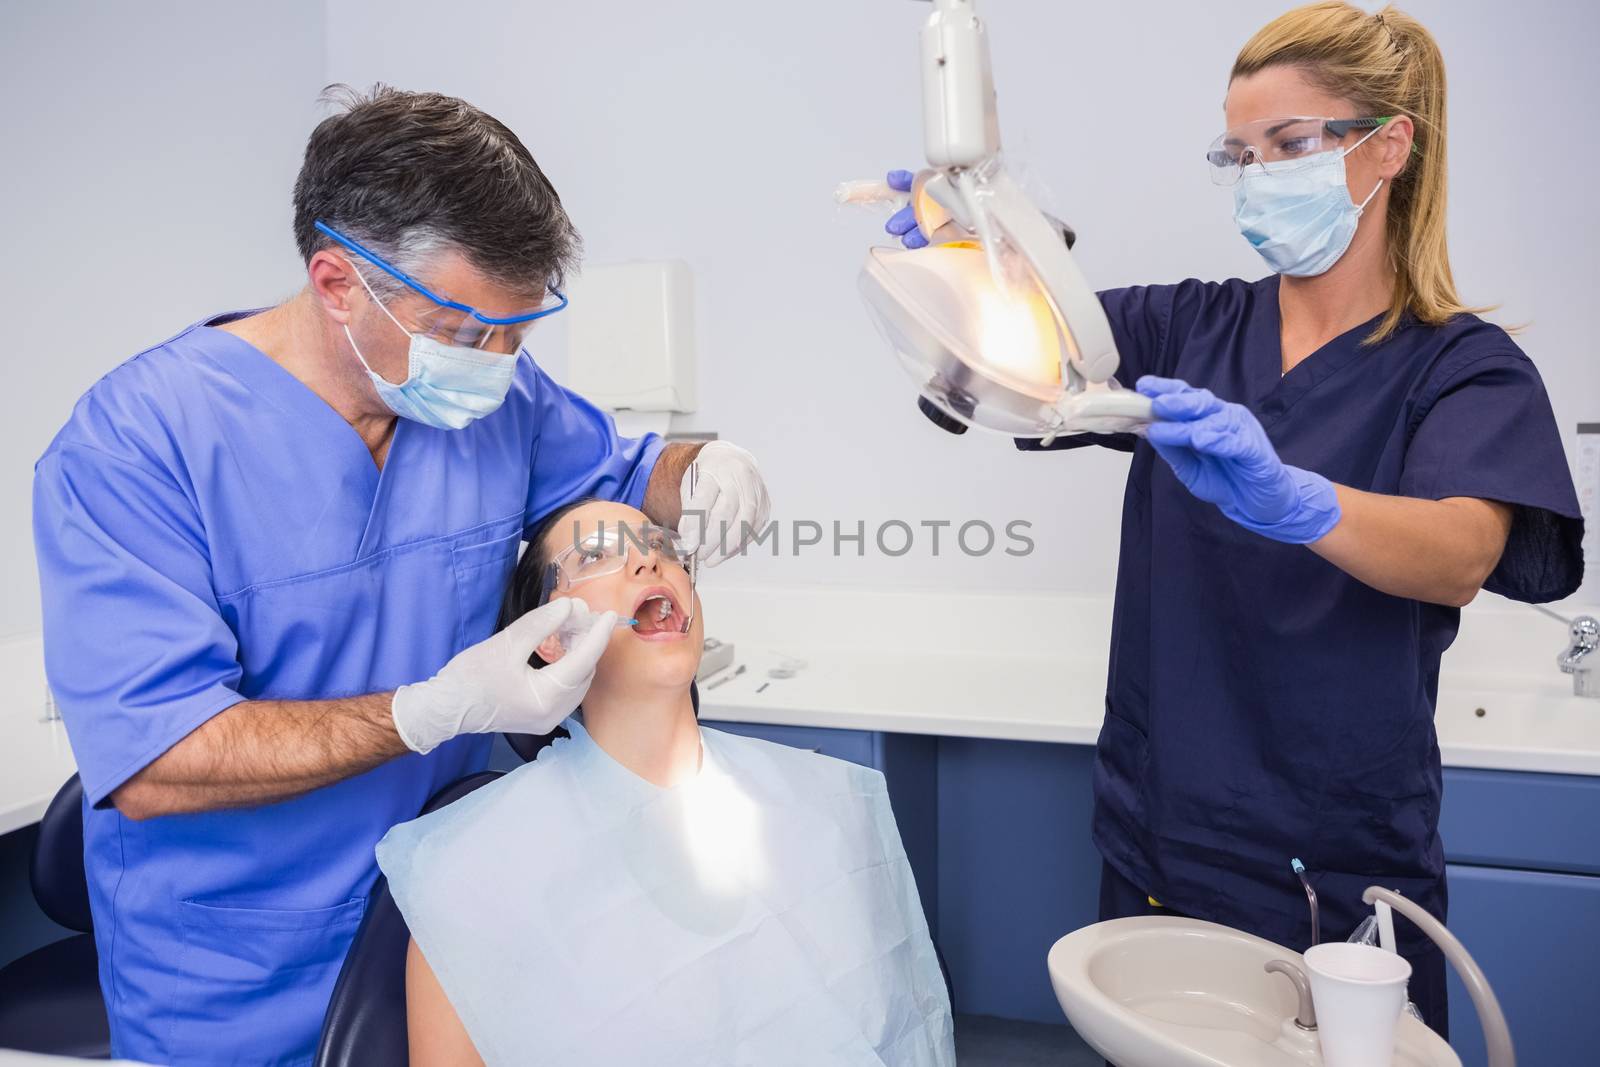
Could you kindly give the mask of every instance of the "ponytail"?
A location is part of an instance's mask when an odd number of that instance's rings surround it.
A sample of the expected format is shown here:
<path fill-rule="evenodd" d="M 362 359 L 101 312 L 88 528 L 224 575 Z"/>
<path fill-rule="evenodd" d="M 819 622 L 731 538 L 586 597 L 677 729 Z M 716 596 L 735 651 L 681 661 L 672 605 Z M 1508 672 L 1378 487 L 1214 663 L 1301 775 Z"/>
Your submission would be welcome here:
<path fill-rule="evenodd" d="M 1457 315 L 1485 310 L 1462 305 L 1456 289 L 1447 250 L 1446 79 L 1443 57 L 1434 38 L 1420 22 L 1390 5 L 1371 16 L 1343 0 L 1327 0 L 1291 10 L 1266 25 L 1247 42 L 1235 61 L 1230 80 L 1283 64 L 1300 67 L 1321 89 L 1349 100 L 1361 115 L 1406 115 L 1413 121 L 1415 137 L 1412 155 L 1392 181 L 1385 222 L 1388 251 L 1395 279 L 1390 309 L 1365 343 L 1374 345 L 1393 335 L 1407 311 L 1425 324 L 1440 325 Z"/>

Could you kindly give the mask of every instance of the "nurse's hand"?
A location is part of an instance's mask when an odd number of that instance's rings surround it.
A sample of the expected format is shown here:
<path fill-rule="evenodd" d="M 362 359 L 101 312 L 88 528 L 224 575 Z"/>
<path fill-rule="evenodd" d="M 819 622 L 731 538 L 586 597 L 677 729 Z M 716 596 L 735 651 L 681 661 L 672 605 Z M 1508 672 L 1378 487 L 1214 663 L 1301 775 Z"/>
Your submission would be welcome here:
<path fill-rule="evenodd" d="M 903 245 L 909 249 L 923 248 L 929 243 L 928 238 L 919 230 L 912 206 L 909 204 L 893 214 L 885 225 L 885 230 L 890 234 L 900 238 Z M 895 190 L 909 194 L 915 177 L 914 172 L 903 170 L 889 171 L 886 177 L 887 184 Z"/>
<path fill-rule="evenodd" d="M 1332 482 L 1318 474 L 1282 463 L 1256 416 L 1241 405 L 1221 401 L 1207 390 L 1194 388 L 1181 380 L 1144 376 L 1136 384 L 1137 391 L 1152 399 L 1152 410 L 1157 420 L 1148 427 L 1146 437 L 1193 495 L 1217 505 L 1225 516 L 1247 529 L 1275 540 L 1302 545 L 1323 538 L 1340 520 L 1340 507 Z"/>
<path fill-rule="evenodd" d="M 582 601 L 561 597 L 520 617 L 500 632 L 454 656 L 433 678 L 397 689 L 392 704 L 394 723 L 401 740 L 412 750 L 423 754 L 459 734 L 501 732 L 548 734 L 578 707 L 592 681 L 596 665 L 616 629 L 617 612 L 592 613 Z M 561 660 L 537 670 L 528 663 L 535 650 L 572 617 L 581 632 Z"/>
<path fill-rule="evenodd" d="M 728 442 L 716 441 L 702 447 L 680 484 L 681 516 L 677 527 L 686 550 L 694 554 L 701 565 L 709 568 L 742 551 L 745 544 L 762 532 L 770 517 L 770 499 L 754 457 L 747 451 Z"/>

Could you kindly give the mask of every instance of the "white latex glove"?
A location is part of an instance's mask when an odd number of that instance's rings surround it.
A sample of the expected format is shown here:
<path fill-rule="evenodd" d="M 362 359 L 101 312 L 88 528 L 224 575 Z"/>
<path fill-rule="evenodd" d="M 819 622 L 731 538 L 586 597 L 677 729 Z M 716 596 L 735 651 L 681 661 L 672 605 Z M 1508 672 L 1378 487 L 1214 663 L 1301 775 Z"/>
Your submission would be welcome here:
<path fill-rule="evenodd" d="M 596 665 L 611 639 L 618 616 L 613 610 L 595 615 L 582 601 L 561 597 L 520 617 L 500 632 L 458 653 L 431 679 L 398 688 L 392 700 L 392 712 L 397 732 L 408 747 L 421 754 L 460 734 L 499 732 L 548 734 L 579 705 L 593 679 Z M 527 662 L 539 645 L 571 618 L 580 633 L 561 660 L 536 671 Z"/>
<path fill-rule="evenodd" d="M 687 549 L 694 553 L 702 566 L 711 567 L 740 552 L 746 543 L 764 528 L 770 516 L 770 499 L 754 457 L 746 450 L 727 442 L 716 441 L 707 444 L 701 449 L 680 486 L 682 513 L 678 529 Z"/>

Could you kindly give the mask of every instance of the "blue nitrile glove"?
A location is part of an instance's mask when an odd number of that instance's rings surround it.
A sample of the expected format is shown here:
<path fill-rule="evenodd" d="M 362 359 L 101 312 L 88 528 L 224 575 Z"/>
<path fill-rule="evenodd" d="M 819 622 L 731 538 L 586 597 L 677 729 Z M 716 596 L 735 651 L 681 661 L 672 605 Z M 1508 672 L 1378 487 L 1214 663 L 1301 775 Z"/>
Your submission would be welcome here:
<path fill-rule="evenodd" d="M 892 215 L 885 226 L 886 232 L 901 238 L 902 244 L 909 249 L 925 247 L 929 242 L 926 236 L 919 231 L 912 206 L 909 204 Z M 906 170 L 895 170 L 889 172 L 886 177 L 887 184 L 896 191 L 910 193 L 915 176 L 914 173 Z"/>
<path fill-rule="evenodd" d="M 1333 484 L 1321 475 L 1282 463 L 1256 416 L 1243 406 L 1218 400 L 1209 390 L 1195 388 L 1180 380 L 1146 376 L 1137 380 L 1137 391 L 1152 399 L 1152 411 L 1157 420 L 1148 427 L 1147 438 L 1181 481 L 1198 498 L 1216 504 L 1227 518 L 1256 533 L 1281 542 L 1303 544 L 1321 539 L 1340 521 L 1341 511 Z"/>

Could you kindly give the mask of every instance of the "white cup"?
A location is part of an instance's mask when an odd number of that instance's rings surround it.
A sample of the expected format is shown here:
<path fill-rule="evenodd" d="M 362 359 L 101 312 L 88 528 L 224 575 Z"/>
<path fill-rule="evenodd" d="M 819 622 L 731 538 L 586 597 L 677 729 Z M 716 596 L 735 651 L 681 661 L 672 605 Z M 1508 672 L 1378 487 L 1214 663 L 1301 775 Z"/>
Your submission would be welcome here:
<path fill-rule="evenodd" d="M 1405 1002 L 1407 985 L 1413 969 L 1405 959 L 1391 952 L 1366 944 L 1330 943 L 1311 947 L 1304 955 L 1315 1007 L 1324 1067 L 1388 1067 L 1392 1063 L 1396 1027 Z"/>

